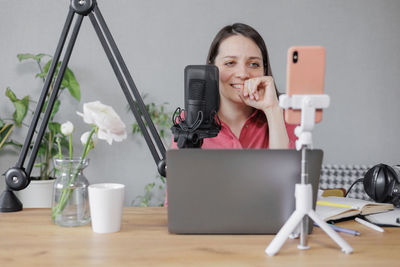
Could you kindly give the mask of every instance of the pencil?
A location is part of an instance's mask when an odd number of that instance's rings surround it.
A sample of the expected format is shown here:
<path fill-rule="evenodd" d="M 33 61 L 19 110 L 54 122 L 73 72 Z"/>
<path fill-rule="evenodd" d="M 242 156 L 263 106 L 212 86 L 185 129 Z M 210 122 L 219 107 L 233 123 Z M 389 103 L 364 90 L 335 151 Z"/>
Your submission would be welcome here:
<path fill-rule="evenodd" d="M 356 236 L 359 236 L 360 234 L 361 233 L 355 230 L 345 228 L 330 224 L 329 225 L 330 227 L 337 232 L 340 232 Z M 314 224 L 315 226 L 319 227 L 315 222 Z"/>
<path fill-rule="evenodd" d="M 361 219 L 357 217 L 356 219 L 355 217 L 355 221 L 359 222 L 357 223 L 363 224 L 363 225 L 372 229 L 379 232 L 384 232 L 384 229 L 376 225 Z"/>

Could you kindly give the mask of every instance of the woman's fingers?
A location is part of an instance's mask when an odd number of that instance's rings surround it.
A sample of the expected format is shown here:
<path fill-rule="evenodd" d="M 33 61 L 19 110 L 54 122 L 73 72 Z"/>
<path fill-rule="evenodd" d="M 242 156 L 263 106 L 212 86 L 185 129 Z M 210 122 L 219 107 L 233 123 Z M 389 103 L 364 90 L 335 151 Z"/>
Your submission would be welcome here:
<path fill-rule="evenodd" d="M 254 100 L 254 92 L 256 91 L 258 84 L 256 80 L 259 78 L 252 78 L 254 79 L 249 79 L 245 81 L 244 86 L 244 94 L 242 94 L 246 97 L 248 97 L 253 100 Z"/>
<path fill-rule="evenodd" d="M 273 78 L 270 76 L 265 76 L 263 77 L 253 78 L 245 81 L 243 91 L 243 96 L 248 97 L 252 100 L 259 100 L 260 98 L 260 91 L 265 91 L 269 86 L 271 89 L 271 84 L 273 84 Z"/>
<path fill-rule="evenodd" d="M 244 83 L 243 90 L 243 95 L 244 97 L 248 97 L 250 93 L 249 89 L 250 87 L 249 82 L 250 84 L 250 80 L 246 80 Z"/>

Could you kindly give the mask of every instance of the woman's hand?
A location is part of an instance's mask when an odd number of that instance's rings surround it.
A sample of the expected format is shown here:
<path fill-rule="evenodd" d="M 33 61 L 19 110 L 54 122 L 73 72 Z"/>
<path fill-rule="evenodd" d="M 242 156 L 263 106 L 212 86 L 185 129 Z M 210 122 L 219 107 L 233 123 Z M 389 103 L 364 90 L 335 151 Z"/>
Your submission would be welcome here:
<path fill-rule="evenodd" d="M 261 110 L 265 113 L 268 122 L 269 136 L 269 148 L 279 149 L 288 148 L 289 140 L 284 121 L 282 109 L 279 106 L 279 102 L 277 96 L 273 78 L 270 76 L 264 76 L 246 80 L 240 93 L 240 97 L 245 104 L 254 108 Z"/>
<path fill-rule="evenodd" d="M 243 102 L 247 105 L 266 112 L 271 109 L 279 106 L 275 88 L 274 81 L 272 76 L 261 76 L 263 77 L 252 78 L 245 81 L 243 88 L 240 93 L 240 96 Z"/>

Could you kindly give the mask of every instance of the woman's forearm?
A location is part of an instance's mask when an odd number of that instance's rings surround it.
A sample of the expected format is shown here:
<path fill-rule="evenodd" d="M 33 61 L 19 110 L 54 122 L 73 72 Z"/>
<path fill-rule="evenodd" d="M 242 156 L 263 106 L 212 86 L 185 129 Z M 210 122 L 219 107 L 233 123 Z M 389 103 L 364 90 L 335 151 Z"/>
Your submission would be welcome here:
<path fill-rule="evenodd" d="M 287 149 L 289 144 L 289 140 L 284 120 L 283 114 L 283 110 L 278 106 L 264 110 L 268 122 L 269 134 L 269 149 Z"/>

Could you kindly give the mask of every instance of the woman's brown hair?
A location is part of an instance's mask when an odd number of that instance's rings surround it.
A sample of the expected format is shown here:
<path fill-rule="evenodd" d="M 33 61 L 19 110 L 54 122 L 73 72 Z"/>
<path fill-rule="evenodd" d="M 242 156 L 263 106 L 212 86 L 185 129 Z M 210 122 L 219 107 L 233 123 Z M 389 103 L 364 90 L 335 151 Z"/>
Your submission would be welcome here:
<path fill-rule="evenodd" d="M 236 35 L 241 35 L 246 37 L 254 41 L 261 51 L 263 59 L 264 74 L 267 76 L 273 76 L 272 71 L 270 65 L 268 53 L 267 48 L 263 39 L 259 33 L 255 29 L 248 25 L 241 23 L 234 23 L 234 24 L 226 26 L 219 31 L 213 40 L 211 44 L 207 58 L 207 64 L 215 64 L 215 59 L 219 52 L 219 47 L 222 41 L 231 36 Z M 280 93 L 276 90 L 278 97 Z M 276 83 L 275 86 L 276 89 Z"/>

